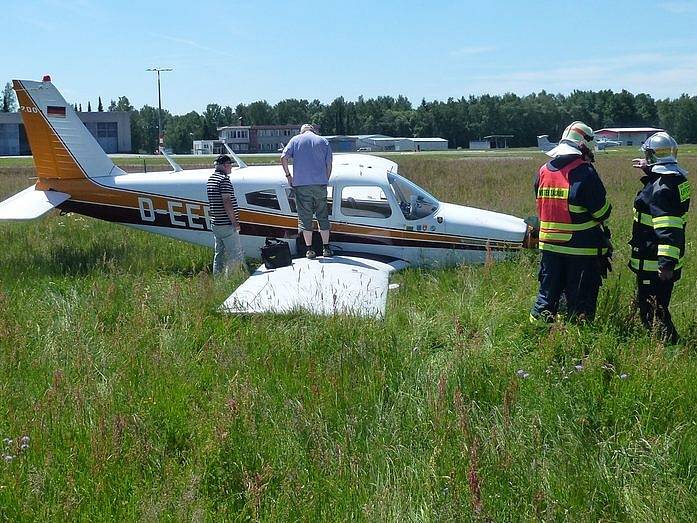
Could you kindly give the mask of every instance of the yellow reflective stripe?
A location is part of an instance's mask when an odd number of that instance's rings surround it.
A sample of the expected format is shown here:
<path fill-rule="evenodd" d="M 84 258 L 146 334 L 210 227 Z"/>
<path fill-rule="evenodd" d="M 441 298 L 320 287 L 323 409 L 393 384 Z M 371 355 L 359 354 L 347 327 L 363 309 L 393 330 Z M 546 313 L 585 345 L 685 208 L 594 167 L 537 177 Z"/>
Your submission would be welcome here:
<path fill-rule="evenodd" d="M 669 227 L 678 228 L 682 228 L 684 224 L 683 217 L 679 216 L 662 216 L 660 217 L 652 217 L 652 223 L 654 228 L 671 228 Z"/>
<path fill-rule="evenodd" d="M 571 204 L 569 204 L 569 210 L 570 212 L 579 213 L 584 213 L 588 212 L 588 209 L 582 206 L 575 205 Z"/>
<path fill-rule="evenodd" d="M 572 237 L 572 233 L 555 232 L 551 232 L 541 231 L 539 233 L 539 240 L 562 241 L 569 241 Z"/>
<path fill-rule="evenodd" d="M 633 211 L 634 221 L 638 221 L 644 225 L 648 226 L 653 227 L 653 222 L 650 215 L 649 215 L 645 213 L 640 213 L 635 209 L 633 209 Z"/>
<path fill-rule="evenodd" d="M 598 210 L 592 213 L 593 218 L 599 218 L 603 216 L 608 210 L 610 206 L 609 202 L 606 201 L 604 205 Z"/>
<path fill-rule="evenodd" d="M 568 199 L 569 192 L 569 188 L 557 187 L 538 187 L 537 198 L 550 199 Z"/>
<path fill-rule="evenodd" d="M 637 270 L 641 270 L 649 272 L 658 272 L 658 260 L 643 260 L 643 266 L 641 265 L 642 260 L 631 258 L 630 261 L 630 266 Z M 684 261 L 680 258 L 674 267 L 674 270 L 681 269 Z"/>
<path fill-rule="evenodd" d="M 633 215 L 634 221 L 638 221 L 643 224 L 654 228 L 654 221 L 649 214 L 644 213 L 640 213 L 635 209 L 633 209 Z M 681 222 L 683 225 L 687 223 L 687 212 L 680 218 L 683 221 Z"/>
<path fill-rule="evenodd" d="M 680 248 L 670 245 L 666 245 L 660 244 L 658 246 L 658 256 L 665 256 L 670 257 L 676 259 L 680 259 Z"/>
<path fill-rule="evenodd" d="M 560 231 L 579 231 L 589 229 L 598 225 L 598 222 L 592 221 L 585 222 L 581 223 L 566 223 L 554 222 L 540 221 L 540 229 L 548 229 Z"/>
<path fill-rule="evenodd" d="M 541 241 L 539 243 L 539 250 L 554 252 L 562 254 L 581 255 L 595 255 L 606 254 L 608 249 L 606 248 L 591 248 L 571 247 L 545 243 Z"/>

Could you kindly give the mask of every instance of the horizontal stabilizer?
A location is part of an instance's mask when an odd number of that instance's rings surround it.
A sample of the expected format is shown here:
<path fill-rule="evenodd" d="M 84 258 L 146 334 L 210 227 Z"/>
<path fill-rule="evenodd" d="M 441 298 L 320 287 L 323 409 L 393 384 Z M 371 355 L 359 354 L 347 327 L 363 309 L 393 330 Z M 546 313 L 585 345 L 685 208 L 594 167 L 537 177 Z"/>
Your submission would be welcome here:
<path fill-rule="evenodd" d="M 70 195 L 61 192 L 53 191 L 46 191 L 38 190 L 32 186 L 0 203 L 0 220 L 29 220 L 37 218 L 69 199 Z"/>
<path fill-rule="evenodd" d="M 303 310 L 322 315 L 349 314 L 360 316 L 382 318 L 385 314 L 390 272 L 406 267 L 406 262 L 400 261 L 389 264 L 365 258 L 349 256 L 336 256 L 329 258 L 318 258 L 314 260 L 295 259 L 290 266 L 269 270 L 262 265 L 221 306 L 222 312 L 239 313 L 286 313 Z"/>

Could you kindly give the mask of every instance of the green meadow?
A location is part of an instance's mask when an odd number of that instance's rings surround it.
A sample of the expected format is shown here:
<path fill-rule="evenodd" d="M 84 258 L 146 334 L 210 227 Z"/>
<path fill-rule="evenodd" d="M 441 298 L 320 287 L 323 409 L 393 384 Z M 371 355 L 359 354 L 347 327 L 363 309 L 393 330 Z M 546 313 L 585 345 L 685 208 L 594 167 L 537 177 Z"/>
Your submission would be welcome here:
<path fill-rule="evenodd" d="M 316 317 L 305 313 L 243 317 L 218 314 L 217 308 L 242 280 L 214 281 L 211 276 L 212 251 L 84 217 L 54 213 L 36 222 L 0 223 L 0 516 L 3 521 L 602 521 L 690 521 L 697 515 L 697 279 L 695 228 L 689 224 L 686 269 L 674 295 L 672 309 L 683 343 L 668 348 L 641 327 L 632 306 L 635 279 L 626 267 L 633 195 L 641 186 L 629 160 L 639 152 L 632 148 L 598 154 L 597 166 L 613 204 L 614 269 L 601 290 L 597 320 L 590 325 L 562 322 L 547 326 L 529 324 L 528 312 L 537 288 L 538 252 L 525 250 L 508 262 L 437 270 L 410 269 L 393 276 L 400 288 L 390 291 L 385 321 L 347 317 Z M 393 154 L 402 173 L 445 201 L 486 208 L 523 217 L 534 214 L 532 176 L 545 157 L 531 148 L 495 153 Z M 0 200 L 30 185 L 34 170 L 29 159 L 0 159 Z M 684 148 L 680 163 L 697 174 L 697 148 Z M 119 157 L 116 162 L 131 172 L 143 165 L 141 157 Z M 208 167 L 213 158 L 180 159 L 188 167 Z M 147 158 L 148 168 L 163 164 L 161 159 Z"/>

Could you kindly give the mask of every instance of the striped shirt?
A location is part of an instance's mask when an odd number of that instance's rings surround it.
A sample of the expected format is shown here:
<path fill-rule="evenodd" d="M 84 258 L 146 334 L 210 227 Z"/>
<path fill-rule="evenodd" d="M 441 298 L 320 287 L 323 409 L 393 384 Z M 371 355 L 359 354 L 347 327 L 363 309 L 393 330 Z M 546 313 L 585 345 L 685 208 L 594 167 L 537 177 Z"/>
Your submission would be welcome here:
<path fill-rule="evenodd" d="M 235 218 L 239 221 L 239 211 L 236 196 L 232 185 L 229 176 L 222 172 L 216 170 L 209 178 L 207 184 L 207 194 L 209 202 L 209 212 L 212 224 L 217 225 L 232 225 L 223 205 L 223 195 L 228 193 L 231 197 Z"/>

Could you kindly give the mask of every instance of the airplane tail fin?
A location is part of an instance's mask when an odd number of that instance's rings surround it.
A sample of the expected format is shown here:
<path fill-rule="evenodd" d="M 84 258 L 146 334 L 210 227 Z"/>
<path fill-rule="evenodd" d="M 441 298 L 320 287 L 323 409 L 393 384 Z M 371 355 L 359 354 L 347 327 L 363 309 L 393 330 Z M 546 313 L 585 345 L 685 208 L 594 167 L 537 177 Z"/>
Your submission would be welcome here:
<path fill-rule="evenodd" d="M 539 135 L 541 136 L 537 136 L 537 138 L 538 148 L 543 151 L 548 151 L 555 147 L 557 145 L 556 144 L 549 141 L 548 136 L 549 135 Z"/>
<path fill-rule="evenodd" d="M 63 180 L 111 176 L 124 173 L 111 160 L 79 118 L 73 108 L 66 101 L 51 82 L 50 77 L 45 77 L 43 82 L 13 80 L 13 86 L 19 102 L 20 110 L 39 179 L 52 180 Z"/>

